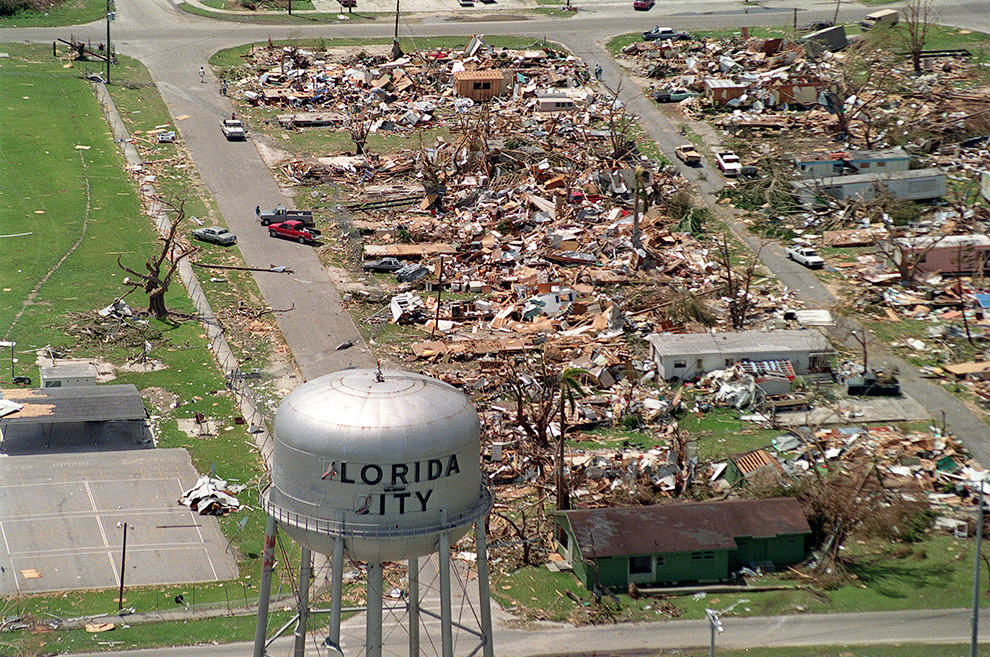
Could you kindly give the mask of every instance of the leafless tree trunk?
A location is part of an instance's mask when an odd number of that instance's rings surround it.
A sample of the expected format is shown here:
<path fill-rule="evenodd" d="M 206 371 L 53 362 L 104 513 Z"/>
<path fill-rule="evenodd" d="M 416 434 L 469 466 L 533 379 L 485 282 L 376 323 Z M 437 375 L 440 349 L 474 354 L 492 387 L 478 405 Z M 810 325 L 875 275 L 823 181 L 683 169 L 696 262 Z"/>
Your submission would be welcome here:
<path fill-rule="evenodd" d="M 930 26 L 930 18 L 933 11 L 931 0 L 911 0 L 903 9 L 905 16 L 902 29 L 906 46 L 912 61 L 914 72 L 919 75 L 922 71 L 921 56 L 925 47 Z"/>
<path fill-rule="evenodd" d="M 759 256 L 764 245 L 761 243 L 760 247 L 751 257 L 748 263 L 740 268 L 733 262 L 733 257 L 727 237 L 723 232 L 715 246 L 716 250 L 715 259 L 722 269 L 723 293 L 726 298 L 731 322 L 734 329 L 741 330 L 746 326 L 753 301 L 750 291 L 759 262 Z"/>
<path fill-rule="evenodd" d="M 165 203 L 166 207 L 177 214 L 175 220 L 171 223 L 165 236 L 158 238 L 163 244 L 155 258 L 149 258 L 145 264 L 146 273 L 139 272 L 122 264 L 120 254 L 117 259 L 118 266 L 137 280 L 124 279 L 124 284 L 132 288 L 142 288 L 149 298 L 148 313 L 161 321 L 171 316 L 165 302 L 165 296 L 169 289 L 173 277 L 181 260 L 196 251 L 196 246 L 187 243 L 183 244 L 178 240 L 180 227 L 185 217 L 184 210 L 184 199 L 177 206 L 171 203 Z"/>

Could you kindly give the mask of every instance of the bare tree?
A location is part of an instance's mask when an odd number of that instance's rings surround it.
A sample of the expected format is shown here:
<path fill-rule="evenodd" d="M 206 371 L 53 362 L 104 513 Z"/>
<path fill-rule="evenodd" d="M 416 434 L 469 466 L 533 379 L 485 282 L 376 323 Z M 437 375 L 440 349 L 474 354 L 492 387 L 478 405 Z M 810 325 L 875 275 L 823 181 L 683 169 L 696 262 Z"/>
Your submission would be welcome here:
<path fill-rule="evenodd" d="M 739 330 L 745 328 L 754 299 L 750 292 L 759 262 L 759 256 L 764 246 L 762 242 L 748 262 L 740 265 L 736 263 L 726 235 L 722 233 L 715 245 L 716 250 L 715 257 L 717 264 L 721 267 L 722 291 L 727 300 L 730 320 L 734 329 Z"/>
<path fill-rule="evenodd" d="M 929 252 L 936 247 L 948 236 L 942 235 L 915 237 L 903 233 L 885 238 L 874 237 L 873 246 L 882 255 L 895 267 L 902 283 L 909 283 L 913 281 L 921 266 L 925 261 Z"/>
<path fill-rule="evenodd" d="M 851 138 L 851 127 L 854 122 L 860 122 L 863 127 L 863 139 L 867 148 L 873 148 L 875 125 L 882 115 L 876 111 L 889 96 L 886 86 L 891 66 L 887 55 L 864 40 L 850 47 L 841 66 L 822 72 L 824 76 L 833 79 L 832 89 L 823 94 L 824 106 L 837 117 L 836 131 Z"/>
<path fill-rule="evenodd" d="M 622 160 L 635 150 L 635 140 L 630 136 L 636 118 L 627 112 L 625 106 L 618 99 L 622 86 L 621 80 L 616 88 L 608 105 L 609 113 L 608 119 L 609 141 L 611 148 L 610 158 L 614 160 Z"/>
<path fill-rule="evenodd" d="M 515 404 L 515 421 L 540 449 L 549 447 L 549 427 L 557 410 L 557 395 L 552 376 L 545 356 L 542 352 L 534 364 L 529 358 L 518 364 L 510 359 L 507 363 L 507 371 L 503 379 L 507 388 L 508 395 Z"/>
<path fill-rule="evenodd" d="M 928 33 L 931 26 L 930 19 L 934 10 L 931 0 L 912 0 L 903 8 L 904 18 L 901 29 L 904 42 L 911 57 L 914 71 L 917 75 L 922 72 L 921 63 L 922 56 L 927 40 Z"/>
<path fill-rule="evenodd" d="M 560 427 L 556 463 L 557 510 L 566 510 L 570 508 L 570 500 L 565 480 L 564 458 L 567 426 L 566 410 L 569 406 L 573 414 L 576 403 L 576 397 L 583 397 L 585 393 L 580 384 L 580 377 L 589 373 L 585 370 L 580 368 L 566 368 L 559 376 L 559 401 Z"/>
<path fill-rule="evenodd" d="M 371 126 L 372 122 L 369 117 L 365 108 L 355 106 L 351 108 L 348 129 L 355 147 L 355 155 L 362 155 L 366 153 L 366 146 L 371 130 Z"/>
<path fill-rule="evenodd" d="M 181 200 L 177 206 L 170 202 L 165 202 L 166 209 L 175 213 L 175 219 L 171 223 L 165 235 L 158 239 L 163 243 L 156 257 L 147 259 L 145 265 L 146 272 L 142 273 L 122 264 L 120 254 L 117 259 L 118 266 L 137 280 L 125 279 L 123 284 L 134 289 L 143 289 L 148 296 L 149 303 L 147 312 L 159 320 L 167 319 L 171 314 L 165 303 L 165 297 L 181 260 L 196 251 L 197 246 L 179 241 L 179 229 L 185 217 L 184 210 L 185 200 Z"/>

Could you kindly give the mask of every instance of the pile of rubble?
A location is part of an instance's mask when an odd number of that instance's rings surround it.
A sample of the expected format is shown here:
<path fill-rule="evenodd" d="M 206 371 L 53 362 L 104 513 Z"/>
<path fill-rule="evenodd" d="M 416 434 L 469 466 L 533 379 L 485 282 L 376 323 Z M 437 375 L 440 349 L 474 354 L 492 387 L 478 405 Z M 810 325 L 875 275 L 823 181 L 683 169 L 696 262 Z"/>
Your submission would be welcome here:
<path fill-rule="evenodd" d="M 970 136 L 985 134 L 990 124 L 990 98 L 983 88 L 973 88 L 979 80 L 978 65 L 969 60 L 967 51 L 953 51 L 923 59 L 924 74 L 915 76 L 910 59 L 846 38 L 842 25 L 795 41 L 784 38 L 735 38 L 640 42 L 627 45 L 622 54 L 628 65 L 645 78 L 662 81 L 661 88 L 687 88 L 699 95 L 679 103 L 686 116 L 718 115 L 717 124 L 733 133 L 744 132 L 819 134 L 845 132 L 850 139 L 860 140 L 866 148 L 884 147 L 890 139 L 912 139 L 920 133 L 930 138 L 923 146 L 930 151 L 940 145 L 938 141 L 955 142 Z M 852 83 L 848 70 L 857 67 L 874 71 L 864 82 Z"/>

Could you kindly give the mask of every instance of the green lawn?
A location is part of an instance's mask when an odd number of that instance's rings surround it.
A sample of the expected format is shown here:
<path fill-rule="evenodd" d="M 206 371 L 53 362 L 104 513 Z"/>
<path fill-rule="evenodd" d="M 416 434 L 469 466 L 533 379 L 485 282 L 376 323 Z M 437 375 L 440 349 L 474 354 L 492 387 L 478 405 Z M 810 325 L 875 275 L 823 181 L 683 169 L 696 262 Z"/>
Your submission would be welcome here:
<path fill-rule="evenodd" d="M 105 20 L 107 9 L 107 0 L 67 0 L 46 12 L 23 11 L 11 16 L 0 17 L 0 28 L 15 27 L 41 27 L 75 25 L 83 24 L 98 20 Z M 59 35 L 67 39 L 69 35 Z"/>
<path fill-rule="evenodd" d="M 167 368 L 150 373 L 119 371 L 114 383 L 134 383 L 140 390 L 159 386 L 176 396 L 178 407 L 153 411 L 160 447 L 186 447 L 200 473 L 215 467 L 217 475 L 235 483 L 256 484 L 262 471 L 245 426 L 235 422 L 241 415 L 212 357 L 202 327 L 196 322 L 131 321 L 118 325 L 109 340 L 95 312 L 126 292 L 117 259 L 138 271 L 159 246 L 158 237 L 140 203 L 123 158 L 116 147 L 91 87 L 79 77 L 86 67 L 67 69 L 51 56 L 50 46 L 3 45 L 1 50 L 11 55 L 0 64 L 0 134 L 4 135 L 0 165 L 0 202 L 5 207 L 0 252 L 0 322 L 4 339 L 16 341 L 16 373 L 38 379 L 35 352 L 49 346 L 67 357 L 99 358 L 120 366 L 143 353 L 145 341 L 152 343 L 151 357 L 162 361 Z M 232 582 L 191 586 L 127 588 L 127 603 L 145 612 L 168 606 L 178 591 L 200 603 L 227 604 L 233 592 L 242 599 L 259 576 L 264 517 L 256 507 L 256 485 L 241 495 L 250 510 L 221 519 L 221 526 L 232 537 L 242 516 L 249 522 L 234 538 L 232 549 L 241 556 L 241 579 Z M 110 85 L 126 118 L 141 133 L 169 120 L 153 86 L 142 84 L 143 69 L 131 61 L 120 65 L 114 76 L 120 86 Z M 12 602 L 17 612 L 41 618 L 47 613 L 68 618 L 116 610 L 116 590 L 21 597 Z M 197 411 L 216 420 L 219 436 L 193 439 L 178 429 L 178 418 L 191 418 Z M 183 625 L 180 641 L 251 638 L 251 631 L 234 634 L 217 623 L 192 634 L 194 625 Z M 194 311 L 180 283 L 174 283 L 167 297 L 167 307 L 182 314 Z M 186 170 L 161 186 L 170 193 L 179 193 L 187 185 L 194 187 L 195 176 Z M 137 631 L 134 645 L 158 645 L 163 640 L 147 630 Z M 140 291 L 126 298 L 136 311 L 147 304 Z M 199 198 L 191 206 L 208 217 L 212 202 Z M 95 639 L 79 635 L 77 649 L 94 649 Z M 162 158 L 177 156 L 177 145 L 162 145 Z M 43 641 L 64 639 L 64 634 L 39 635 Z"/>

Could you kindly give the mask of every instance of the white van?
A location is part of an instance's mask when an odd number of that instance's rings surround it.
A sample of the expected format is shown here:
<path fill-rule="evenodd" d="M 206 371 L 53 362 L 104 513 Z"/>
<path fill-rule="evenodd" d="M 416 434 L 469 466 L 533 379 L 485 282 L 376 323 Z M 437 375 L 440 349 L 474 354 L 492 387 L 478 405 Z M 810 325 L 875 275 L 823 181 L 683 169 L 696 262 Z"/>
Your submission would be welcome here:
<path fill-rule="evenodd" d="M 872 29 L 879 26 L 888 27 L 896 25 L 899 20 L 899 14 L 897 10 L 893 10 L 887 9 L 874 12 L 867 15 L 860 23 L 860 27 L 865 31 Z"/>

